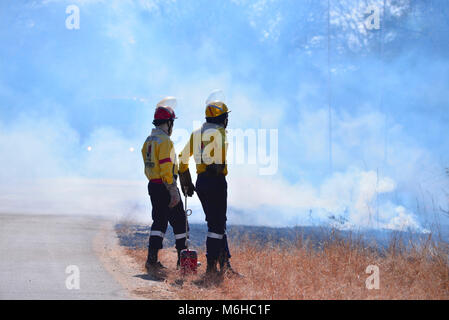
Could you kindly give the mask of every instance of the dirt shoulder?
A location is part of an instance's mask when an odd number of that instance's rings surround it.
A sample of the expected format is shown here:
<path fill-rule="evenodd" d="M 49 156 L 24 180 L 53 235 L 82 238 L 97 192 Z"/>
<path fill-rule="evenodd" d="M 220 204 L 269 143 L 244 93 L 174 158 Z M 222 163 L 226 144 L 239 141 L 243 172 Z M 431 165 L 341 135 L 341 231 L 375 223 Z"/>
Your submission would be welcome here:
<path fill-rule="evenodd" d="M 129 292 L 131 298 L 138 299 L 164 300 L 169 299 L 176 299 L 179 297 L 171 289 L 167 281 L 157 281 L 148 276 L 142 263 L 138 263 L 136 258 L 132 256 L 131 252 L 125 247 L 120 246 L 114 227 L 113 222 L 105 222 L 102 226 L 100 231 L 94 239 L 93 244 L 94 250 L 104 267 L 121 286 Z"/>

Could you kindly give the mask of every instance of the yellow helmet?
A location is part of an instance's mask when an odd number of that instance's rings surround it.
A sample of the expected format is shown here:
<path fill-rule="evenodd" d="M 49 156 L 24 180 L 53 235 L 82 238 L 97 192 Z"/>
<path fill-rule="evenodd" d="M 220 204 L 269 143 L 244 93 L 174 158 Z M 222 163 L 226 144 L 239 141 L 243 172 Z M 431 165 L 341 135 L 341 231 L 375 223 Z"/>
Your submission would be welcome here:
<path fill-rule="evenodd" d="M 230 112 L 227 106 L 224 101 L 225 101 L 224 94 L 222 90 L 214 90 L 209 96 L 207 100 L 206 101 L 206 106 L 205 113 L 206 117 L 210 117 L 214 118 Z"/>
<path fill-rule="evenodd" d="M 211 102 L 211 103 L 207 105 L 205 112 L 206 117 L 217 117 L 224 114 L 229 112 L 228 108 L 227 108 L 226 104 L 220 101 L 215 101 L 217 102 Z"/>

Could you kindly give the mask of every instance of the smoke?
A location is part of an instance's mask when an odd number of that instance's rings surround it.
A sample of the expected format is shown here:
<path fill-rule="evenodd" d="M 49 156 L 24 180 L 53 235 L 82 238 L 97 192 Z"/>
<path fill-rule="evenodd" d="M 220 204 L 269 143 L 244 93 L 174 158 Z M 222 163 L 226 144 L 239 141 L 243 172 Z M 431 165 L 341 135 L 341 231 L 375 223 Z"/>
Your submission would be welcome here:
<path fill-rule="evenodd" d="M 278 170 L 272 176 L 260 176 L 258 164 L 232 164 L 229 169 L 229 223 L 257 224 L 282 226 L 298 224 L 317 225 L 330 224 L 343 228 L 366 228 L 409 229 L 425 233 L 438 216 L 440 224 L 447 225 L 447 219 L 440 217 L 441 209 L 448 211 L 448 178 L 444 172 L 447 163 L 447 76 L 449 69 L 446 38 L 447 27 L 441 15 L 435 15 L 436 29 L 430 29 L 426 19 L 414 20 L 422 8 L 409 1 L 387 1 L 388 30 L 384 34 L 384 49 L 380 52 L 380 33 L 363 29 L 364 8 L 369 5 L 382 5 L 383 1 L 331 2 L 331 33 L 328 39 L 326 17 L 327 1 L 234 1 L 222 3 L 155 1 L 74 1 L 80 7 L 81 23 L 78 31 L 64 30 L 65 6 L 70 2 L 45 0 L 3 8 L 2 12 L 20 12 L 16 22 L 0 18 L 1 38 L 6 49 L 0 53 L 0 111 L 0 212 L 103 215 L 152 221 L 140 149 L 149 131 L 154 104 L 165 95 L 178 96 L 176 151 L 181 151 L 194 122 L 203 120 L 204 100 L 214 88 L 224 89 L 230 109 L 230 129 L 278 129 Z M 427 36 L 407 38 L 408 33 L 395 26 L 402 25 L 432 33 L 433 48 Z M 200 202 L 195 195 L 188 203 L 194 210 L 191 222 L 204 222 Z M 327 96 L 331 88 L 332 136 L 329 140 Z M 332 171 L 329 170 L 329 143 L 332 143 Z M 327 58 L 327 39 L 331 44 L 330 67 Z M 328 83 L 328 67 L 332 77 Z"/>
<path fill-rule="evenodd" d="M 388 177 L 380 178 L 375 171 L 364 171 L 355 168 L 344 172 L 335 173 L 320 185 L 316 187 L 306 183 L 290 185 L 281 179 L 251 178 L 235 178 L 230 184 L 230 200 L 232 219 L 233 223 L 253 224 L 257 221 L 261 224 L 278 226 L 293 225 L 328 225 L 341 229 L 367 229 L 374 228 L 398 230 L 411 230 L 417 232 L 430 232 L 421 223 L 416 215 L 397 203 L 391 196 L 395 192 L 397 187 L 394 180 Z M 241 188 L 243 184 L 247 188 Z"/>
<path fill-rule="evenodd" d="M 109 128 L 98 128 L 82 143 L 79 133 L 60 117 L 34 117 L 22 116 L 8 124 L 0 123 L 0 151 L 2 155 L 0 175 L 0 212 L 19 213 L 72 214 L 106 215 L 116 217 L 130 213 L 144 203 L 145 183 L 138 180 L 137 164 L 140 154 L 129 150 L 135 143 L 124 138 L 120 134 Z"/>
<path fill-rule="evenodd" d="M 140 149 L 145 137 L 127 138 L 119 131 L 106 127 L 98 128 L 82 141 L 78 132 L 61 118 L 53 117 L 34 119 L 22 116 L 9 125 L 1 124 L 0 129 L 1 172 L 1 189 L 0 212 L 101 215 L 118 218 L 130 218 L 150 222 L 150 208 L 147 194 Z M 398 144 L 391 146 L 396 150 L 391 162 L 408 170 L 416 176 L 405 175 L 406 181 L 399 175 L 393 178 L 377 171 L 361 169 L 360 158 L 351 160 L 351 154 L 362 154 L 371 159 L 378 153 L 371 143 L 377 144 L 378 114 L 365 114 L 360 117 L 335 119 L 336 137 L 335 149 L 340 151 L 335 163 L 347 164 L 347 168 L 315 181 L 304 178 L 292 183 L 281 174 L 270 176 L 260 176 L 257 164 L 232 164 L 229 169 L 229 192 L 230 222 L 235 223 L 284 226 L 297 224 L 310 225 L 328 224 L 341 228 L 382 228 L 400 230 L 429 231 L 422 223 L 423 219 L 403 205 L 405 198 L 398 197 L 398 186 L 409 183 L 419 178 L 418 167 L 427 164 L 426 152 L 409 145 L 404 148 L 399 128 L 397 134 Z M 291 147 L 299 146 L 305 156 L 303 164 L 320 158 L 325 151 L 325 137 L 313 129 L 324 115 L 322 109 L 315 112 L 305 112 L 300 118 L 299 141 L 291 142 Z M 202 209 L 196 196 L 188 201 L 195 212 L 191 222 L 203 222 Z M 185 143 L 188 137 L 180 140 L 179 147 Z M 408 166 L 403 165 L 408 160 Z"/>

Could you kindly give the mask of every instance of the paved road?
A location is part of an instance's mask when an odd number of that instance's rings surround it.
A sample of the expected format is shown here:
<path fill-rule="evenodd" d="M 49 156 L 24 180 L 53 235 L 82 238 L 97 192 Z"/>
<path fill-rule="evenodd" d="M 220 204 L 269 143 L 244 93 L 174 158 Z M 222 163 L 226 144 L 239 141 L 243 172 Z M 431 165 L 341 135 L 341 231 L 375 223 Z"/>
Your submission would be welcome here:
<path fill-rule="evenodd" d="M 0 214 L 0 299 L 123 299 L 128 297 L 126 292 L 102 266 L 93 248 L 93 240 L 104 225 L 104 220 L 86 217 L 66 216 L 22 215 L 12 215 Z M 79 267 L 80 277 L 80 289 L 67 289 L 66 280 L 69 276 L 72 281 L 75 273 L 66 273 L 66 268 L 71 265 Z M 72 284 L 77 284 L 73 281 L 68 282 Z"/>

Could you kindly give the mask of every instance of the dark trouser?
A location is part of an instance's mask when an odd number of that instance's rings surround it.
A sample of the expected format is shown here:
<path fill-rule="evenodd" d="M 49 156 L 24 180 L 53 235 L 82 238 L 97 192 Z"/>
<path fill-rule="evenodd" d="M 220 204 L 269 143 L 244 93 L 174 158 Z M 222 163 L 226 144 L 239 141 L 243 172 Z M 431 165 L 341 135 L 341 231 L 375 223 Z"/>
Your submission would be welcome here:
<path fill-rule="evenodd" d="M 186 248 L 185 244 L 186 238 L 186 228 L 185 215 L 182 201 L 179 202 L 178 205 L 170 209 L 168 205 L 170 201 L 170 196 L 168 191 L 164 184 L 153 183 L 149 182 L 148 187 L 148 192 L 150 196 L 152 205 L 152 216 L 153 222 L 150 233 L 149 242 L 149 248 L 157 250 L 163 247 L 162 243 L 169 222 L 171 226 L 172 226 L 176 241 L 176 249 L 181 250 Z"/>
<path fill-rule="evenodd" d="M 205 172 L 198 175 L 196 183 L 196 191 L 205 213 L 208 227 L 208 234 L 206 242 L 207 257 L 211 259 L 217 259 L 221 254 L 229 258 L 231 257 L 228 246 L 226 234 L 225 235 L 226 229 L 227 193 L 227 183 L 224 175 L 212 176 Z"/>

